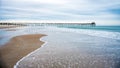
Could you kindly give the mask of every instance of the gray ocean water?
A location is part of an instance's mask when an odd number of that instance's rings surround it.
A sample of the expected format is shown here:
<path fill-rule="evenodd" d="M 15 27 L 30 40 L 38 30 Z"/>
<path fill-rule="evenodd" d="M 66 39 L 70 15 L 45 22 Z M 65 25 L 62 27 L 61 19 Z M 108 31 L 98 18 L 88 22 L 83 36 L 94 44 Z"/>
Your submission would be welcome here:
<path fill-rule="evenodd" d="M 57 26 L 34 26 L 30 25 L 30 26 L 20 28 L 16 28 L 19 30 L 15 31 L 9 31 L 1 30 L 1 32 L 0 33 L 2 37 L 7 37 L 1 40 L 2 45 L 3 44 L 7 42 L 11 38 L 18 35 L 29 34 L 38 34 L 40 33 L 48 35 L 48 36 L 42 38 L 41 40 L 45 42 L 46 42 L 42 47 L 31 53 L 16 63 L 15 68 L 120 68 L 120 37 L 119 26 L 105 26 L 87 27 L 69 27 L 63 26 L 65 27 Z"/>
<path fill-rule="evenodd" d="M 83 29 L 96 30 L 107 31 L 116 32 L 120 32 L 120 26 L 97 26 L 93 27 L 87 26 L 64 26 L 62 27 L 70 28 L 79 29 Z"/>

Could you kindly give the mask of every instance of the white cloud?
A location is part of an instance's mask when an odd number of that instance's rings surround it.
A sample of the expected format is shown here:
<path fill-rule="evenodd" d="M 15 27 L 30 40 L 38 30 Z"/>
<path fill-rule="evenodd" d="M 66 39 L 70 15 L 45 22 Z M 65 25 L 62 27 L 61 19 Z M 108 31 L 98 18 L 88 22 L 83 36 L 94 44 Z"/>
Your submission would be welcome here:
<path fill-rule="evenodd" d="M 96 21 L 100 23 L 101 25 L 101 20 L 102 21 L 106 21 L 109 25 L 110 23 L 108 22 L 112 21 L 112 22 L 114 21 L 118 23 L 119 20 L 115 20 L 115 19 L 120 18 L 120 16 L 114 14 L 109 12 L 108 10 L 111 9 L 115 8 L 119 8 L 120 4 L 120 1 L 118 0 L 98 0 L 100 1 L 96 0 L 0 0 L 2 1 L 2 5 L 0 9 L 2 9 L 2 16 L 5 17 L 10 17 L 10 18 L 14 17 L 18 18 L 18 17 L 22 19 L 22 18 L 26 17 L 27 20 L 27 16 L 29 21 L 29 17 L 33 18 L 35 20 L 39 18 L 39 20 L 45 19 L 47 20 L 51 19 L 52 20 L 63 20 L 80 21 Z M 106 24 L 104 23 L 102 23 L 102 24 Z M 7 10 L 4 9 L 9 9 Z"/>

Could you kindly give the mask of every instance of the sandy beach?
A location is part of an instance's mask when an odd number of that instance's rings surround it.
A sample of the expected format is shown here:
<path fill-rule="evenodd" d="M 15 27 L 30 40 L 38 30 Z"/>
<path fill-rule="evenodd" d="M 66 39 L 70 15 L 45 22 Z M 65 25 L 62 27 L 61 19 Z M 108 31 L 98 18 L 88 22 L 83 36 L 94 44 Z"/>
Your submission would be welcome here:
<path fill-rule="evenodd" d="M 13 67 L 17 61 L 21 60 L 20 59 L 28 54 L 33 51 L 40 47 L 41 47 L 41 45 L 45 42 L 40 41 L 39 39 L 44 36 L 46 35 L 40 34 L 32 34 L 30 35 L 23 35 L 14 37 L 7 43 L 1 47 L 0 48 L 0 56 L 1 54 L 0 58 L 1 56 L 0 62 L 2 62 L 1 65 L 1 67 L 6 68 L 13 68 Z"/>

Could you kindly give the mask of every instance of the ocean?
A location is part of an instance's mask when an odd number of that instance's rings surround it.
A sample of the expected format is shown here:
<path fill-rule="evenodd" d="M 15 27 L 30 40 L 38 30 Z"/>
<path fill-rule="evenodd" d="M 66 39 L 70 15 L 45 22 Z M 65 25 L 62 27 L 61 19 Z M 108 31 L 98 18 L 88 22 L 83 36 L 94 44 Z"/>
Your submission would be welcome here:
<path fill-rule="evenodd" d="M 56 25 L 58 26 L 53 25 L 55 26 L 41 26 L 37 25 L 33 26 L 34 25 L 30 25 L 26 27 L 16 28 L 14 28 L 19 30 L 15 31 L 10 31 L 0 30 L 1 32 L 0 31 L 1 36 L 6 37 L 6 38 L 1 39 L 1 42 L 7 43 L 12 37 L 19 35 L 28 34 L 37 34 L 42 33 L 40 34 L 44 34 L 48 35 L 40 39 L 41 40 L 45 42 L 42 47 L 39 48 L 33 52 L 29 54 L 16 63 L 17 64 L 13 67 L 16 68 L 120 68 L 120 27 L 118 26 L 93 26 L 95 27 L 87 26 L 68 26 L 66 25 L 62 26 Z"/>
<path fill-rule="evenodd" d="M 78 26 L 76 27 L 72 26 L 74 27 L 70 26 L 66 26 L 66 28 L 70 28 L 79 29 L 83 29 L 96 30 L 107 31 L 116 32 L 120 32 L 120 26 L 97 26 L 93 27 L 87 26 Z M 64 27 L 65 27 L 65 26 L 64 25 Z"/>

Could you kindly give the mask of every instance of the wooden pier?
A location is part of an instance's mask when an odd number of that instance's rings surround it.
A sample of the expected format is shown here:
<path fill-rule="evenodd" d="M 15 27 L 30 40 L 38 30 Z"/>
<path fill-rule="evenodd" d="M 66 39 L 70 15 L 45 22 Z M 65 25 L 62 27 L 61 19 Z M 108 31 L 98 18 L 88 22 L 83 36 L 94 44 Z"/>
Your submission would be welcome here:
<path fill-rule="evenodd" d="M 63 25 L 70 26 L 96 26 L 96 23 L 95 22 L 87 23 L 16 23 L 12 22 L 14 23 L 0 23 L 0 25 L 8 25 L 8 26 L 12 25 L 23 26 L 27 26 L 31 25 L 36 26 L 65 26 Z"/>

